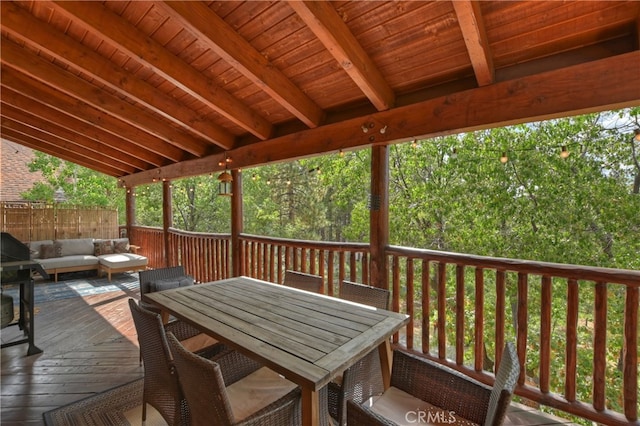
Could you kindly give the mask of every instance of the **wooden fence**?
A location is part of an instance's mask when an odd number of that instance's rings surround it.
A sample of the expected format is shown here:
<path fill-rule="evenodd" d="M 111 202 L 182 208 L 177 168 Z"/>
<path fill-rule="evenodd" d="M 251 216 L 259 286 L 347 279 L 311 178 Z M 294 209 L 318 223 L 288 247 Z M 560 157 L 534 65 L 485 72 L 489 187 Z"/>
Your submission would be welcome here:
<path fill-rule="evenodd" d="M 20 241 L 27 242 L 32 241 L 77 238 L 119 238 L 118 217 L 117 209 L 108 209 L 99 207 L 72 206 L 32 202 L 0 202 L 0 229 L 11 234 Z"/>

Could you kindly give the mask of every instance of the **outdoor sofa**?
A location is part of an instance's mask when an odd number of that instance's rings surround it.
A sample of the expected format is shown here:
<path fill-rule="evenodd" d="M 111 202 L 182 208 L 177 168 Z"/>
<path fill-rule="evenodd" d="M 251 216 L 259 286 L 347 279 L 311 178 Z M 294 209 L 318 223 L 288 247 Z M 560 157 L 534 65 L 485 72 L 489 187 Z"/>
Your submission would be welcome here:
<path fill-rule="evenodd" d="M 98 274 L 106 273 L 110 282 L 112 273 L 131 271 L 138 271 L 146 269 L 148 262 L 147 258 L 136 253 L 138 247 L 130 245 L 128 238 L 110 239 L 78 238 L 80 239 L 68 239 L 35 241 L 28 244 L 31 254 L 31 259 L 37 261 L 49 275 L 53 275 L 54 281 L 58 282 L 58 274 L 69 272 L 97 270 Z"/>

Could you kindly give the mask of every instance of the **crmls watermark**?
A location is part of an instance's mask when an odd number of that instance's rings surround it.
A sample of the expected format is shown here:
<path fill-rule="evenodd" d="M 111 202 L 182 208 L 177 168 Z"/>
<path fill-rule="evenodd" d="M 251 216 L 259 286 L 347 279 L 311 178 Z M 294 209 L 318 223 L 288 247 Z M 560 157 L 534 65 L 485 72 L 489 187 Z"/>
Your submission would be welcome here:
<path fill-rule="evenodd" d="M 409 411 L 405 413 L 405 420 L 410 424 L 456 424 L 456 419 L 454 411 L 433 411 L 417 410 L 415 411 Z"/>

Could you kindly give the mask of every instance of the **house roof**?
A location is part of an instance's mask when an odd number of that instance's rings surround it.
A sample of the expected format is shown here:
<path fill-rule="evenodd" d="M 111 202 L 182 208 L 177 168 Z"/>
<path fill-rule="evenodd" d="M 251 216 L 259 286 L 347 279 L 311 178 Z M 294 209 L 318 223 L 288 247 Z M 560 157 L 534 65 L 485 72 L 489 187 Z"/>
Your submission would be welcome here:
<path fill-rule="evenodd" d="M 30 172 L 28 165 L 35 157 L 33 150 L 24 146 L 10 141 L 2 140 L 0 146 L 0 201 L 24 201 L 21 194 L 31 189 L 36 182 L 46 182 L 40 171 Z"/>
<path fill-rule="evenodd" d="M 237 1 L 177 2 L 120 1 L 92 2 L 1 1 L 1 131 L 4 138 L 122 179 L 126 186 L 205 173 L 223 169 L 226 157 L 233 160 L 233 169 L 342 150 L 595 111 L 640 105 L 640 2 L 632 1 L 289 1 Z"/>

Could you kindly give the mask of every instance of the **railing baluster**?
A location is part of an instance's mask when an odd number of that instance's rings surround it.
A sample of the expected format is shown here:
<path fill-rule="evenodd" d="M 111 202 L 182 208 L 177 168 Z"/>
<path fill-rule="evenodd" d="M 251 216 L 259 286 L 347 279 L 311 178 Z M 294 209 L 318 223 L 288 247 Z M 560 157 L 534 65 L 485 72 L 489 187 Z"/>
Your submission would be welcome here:
<path fill-rule="evenodd" d="M 623 376 L 624 380 L 623 384 L 624 412 L 626 417 L 630 422 L 634 422 L 638 420 L 638 331 L 639 299 L 640 288 L 636 287 L 627 287 L 625 298 L 624 335 Z"/>
<path fill-rule="evenodd" d="M 409 322 L 406 327 L 407 333 L 406 345 L 408 349 L 413 349 L 414 345 L 414 320 L 415 316 L 414 307 L 414 270 L 413 259 L 407 256 L 406 265 L 406 294 L 405 298 L 406 306 L 406 312 L 409 316 Z"/>
<path fill-rule="evenodd" d="M 569 402 L 574 402 L 576 398 L 576 384 L 577 362 L 577 334 L 578 312 L 579 299 L 578 298 L 578 282 L 574 279 L 568 279 L 567 303 L 566 346 L 565 397 Z"/>
<path fill-rule="evenodd" d="M 540 337 L 540 356 L 539 379 L 539 386 L 542 393 L 549 393 L 550 366 L 551 346 L 551 324 L 552 286 L 551 277 L 545 274 L 541 280 L 541 304 Z"/>
<path fill-rule="evenodd" d="M 456 268 L 456 299 L 456 311 L 455 326 L 456 330 L 455 349 L 455 357 L 457 365 L 463 365 L 464 361 L 465 323 L 464 325 L 465 313 L 465 281 L 464 277 L 465 269 L 463 265 L 457 263 Z"/>
<path fill-rule="evenodd" d="M 525 384 L 526 374 L 526 362 L 527 340 L 528 318 L 528 275 L 525 273 L 518 273 L 518 293 L 517 316 L 517 350 L 520 362 L 520 374 L 517 382 L 521 385 Z"/>
<path fill-rule="evenodd" d="M 438 302 L 438 321 L 437 325 L 438 335 L 438 357 L 442 359 L 446 358 L 446 283 L 446 263 L 442 262 L 438 262 L 438 287 L 437 292 Z"/>
<path fill-rule="evenodd" d="M 427 354 L 430 353 L 430 279 L 430 262 L 426 259 L 422 261 L 421 297 L 422 309 L 422 352 Z"/>
<path fill-rule="evenodd" d="M 342 251 L 340 251 L 338 256 L 339 260 L 339 278 L 338 276 L 339 283 L 337 284 L 341 285 L 342 281 L 346 280 L 345 279 L 345 253 Z"/>
<path fill-rule="evenodd" d="M 323 250 L 319 250 L 318 257 L 318 275 L 319 275 L 323 277 L 323 283 L 322 288 L 321 290 L 323 294 L 327 294 L 325 278 L 325 251 Z"/>
<path fill-rule="evenodd" d="M 506 298 L 505 271 L 499 269 L 496 273 L 496 302 L 495 346 L 495 353 L 494 372 L 497 372 L 497 369 L 501 360 L 502 351 L 505 345 L 505 302 Z"/>
<path fill-rule="evenodd" d="M 594 328 L 594 334 L 593 385 L 593 406 L 597 411 L 601 411 L 605 409 L 605 377 L 606 355 L 607 311 L 607 284 L 599 281 L 595 286 L 595 305 Z"/>
<path fill-rule="evenodd" d="M 393 310 L 396 312 L 400 312 L 400 261 L 399 257 L 394 257 L 392 267 L 392 292 Z M 393 343 L 399 343 L 399 333 L 395 333 L 393 336 Z"/>
<path fill-rule="evenodd" d="M 330 296 L 334 296 L 334 261 L 335 263 L 334 254 L 335 254 L 334 250 L 329 250 L 327 264 L 328 264 L 327 283 L 328 288 L 326 293 Z"/>
<path fill-rule="evenodd" d="M 484 323 L 485 319 L 484 314 L 484 270 L 481 268 L 475 268 L 475 321 L 474 325 L 475 329 L 475 346 L 474 350 L 475 356 L 475 370 L 479 371 L 483 370 L 484 364 Z"/>

